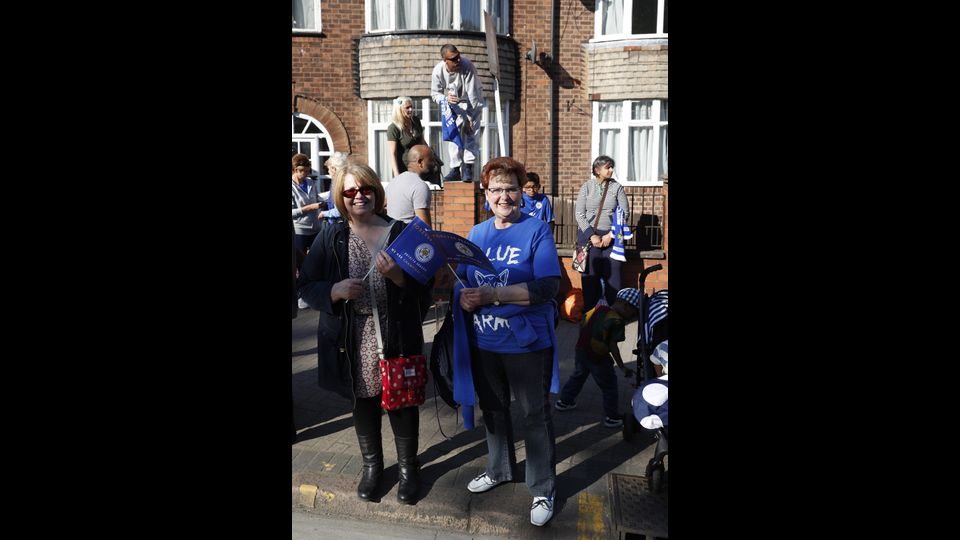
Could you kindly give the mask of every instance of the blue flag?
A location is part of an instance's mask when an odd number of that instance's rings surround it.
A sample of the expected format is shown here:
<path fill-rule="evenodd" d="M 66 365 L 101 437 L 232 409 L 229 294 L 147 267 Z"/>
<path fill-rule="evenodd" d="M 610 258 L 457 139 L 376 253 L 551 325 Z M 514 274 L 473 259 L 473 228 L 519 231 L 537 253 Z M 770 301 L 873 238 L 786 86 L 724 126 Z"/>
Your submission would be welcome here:
<path fill-rule="evenodd" d="M 458 145 L 462 149 L 464 146 L 460 136 L 459 130 L 456 124 L 456 120 L 457 112 L 455 107 L 451 107 L 445 98 L 438 101 L 441 108 L 442 118 L 442 139 L 445 141 L 451 141 Z"/>
<path fill-rule="evenodd" d="M 401 268 L 421 283 L 426 283 L 440 267 L 452 261 L 470 264 L 495 272 L 494 267 L 480 247 L 465 238 L 449 232 L 433 230 L 416 216 L 386 249 L 386 250 Z"/>

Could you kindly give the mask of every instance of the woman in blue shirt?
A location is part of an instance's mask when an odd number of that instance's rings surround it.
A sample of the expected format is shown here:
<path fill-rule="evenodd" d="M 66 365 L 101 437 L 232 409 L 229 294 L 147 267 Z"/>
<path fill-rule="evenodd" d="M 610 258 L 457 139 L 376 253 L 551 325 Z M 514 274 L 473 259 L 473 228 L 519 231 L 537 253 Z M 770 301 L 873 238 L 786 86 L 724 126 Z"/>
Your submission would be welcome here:
<path fill-rule="evenodd" d="M 469 492 L 481 493 L 512 479 L 514 463 L 512 429 L 509 410 L 511 390 L 523 410 L 523 430 L 526 448 L 526 484 L 532 495 L 531 523 L 542 527 L 552 516 L 555 491 L 554 436 L 548 392 L 558 392 L 559 383 L 554 326 L 557 309 L 553 299 L 559 289 L 560 267 L 550 224 L 520 212 L 521 191 L 519 179 L 527 179 L 523 164 L 508 157 L 499 157 L 488 162 L 481 173 L 481 183 L 494 216 L 470 229 L 468 239 L 483 249 L 495 268 L 494 272 L 470 265 L 460 265 L 458 273 L 467 286 L 457 286 L 455 295 L 467 321 L 473 380 L 485 421 L 488 455 L 487 469 L 467 485 Z"/>

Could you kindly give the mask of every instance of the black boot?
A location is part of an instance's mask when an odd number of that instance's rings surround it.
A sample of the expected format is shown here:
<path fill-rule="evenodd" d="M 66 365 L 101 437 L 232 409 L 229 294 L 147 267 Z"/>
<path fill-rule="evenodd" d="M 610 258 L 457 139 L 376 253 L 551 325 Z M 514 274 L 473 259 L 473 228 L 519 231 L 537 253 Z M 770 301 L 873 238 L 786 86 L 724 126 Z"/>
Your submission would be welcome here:
<path fill-rule="evenodd" d="M 419 487 L 419 469 L 420 465 L 417 459 L 418 441 L 418 437 L 395 437 L 398 459 L 399 478 L 398 501 L 404 504 L 415 504 Z"/>
<path fill-rule="evenodd" d="M 378 489 L 384 466 L 381 436 L 378 432 L 375 436 L 364 436 L 358 435 L 358 439 L 362 458 L 362 476 L 359 484 L 357 488 L 357 493 L 360 499 L 369 500 L 374 497 Z"/>

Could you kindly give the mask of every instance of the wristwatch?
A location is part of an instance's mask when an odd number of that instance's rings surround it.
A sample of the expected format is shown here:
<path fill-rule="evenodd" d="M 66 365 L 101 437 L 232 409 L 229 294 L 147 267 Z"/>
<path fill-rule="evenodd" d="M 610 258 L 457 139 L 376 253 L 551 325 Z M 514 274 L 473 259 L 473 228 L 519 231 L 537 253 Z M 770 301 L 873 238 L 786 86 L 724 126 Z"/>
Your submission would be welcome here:
<path fill-rule="evenodd" d="M 499 288 L 495 287 L 494 288 L 495 299 L 493 303 L 495 306 L 499 306 L 501 302 L 500 302 L 498 289 Z"/>

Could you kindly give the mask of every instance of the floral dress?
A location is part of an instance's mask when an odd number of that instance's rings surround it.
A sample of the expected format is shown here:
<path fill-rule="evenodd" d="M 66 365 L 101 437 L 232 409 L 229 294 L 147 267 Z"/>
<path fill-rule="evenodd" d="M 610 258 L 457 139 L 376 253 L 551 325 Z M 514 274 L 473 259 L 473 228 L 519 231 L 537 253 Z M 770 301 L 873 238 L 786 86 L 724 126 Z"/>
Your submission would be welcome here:
<path fill-rule="evenodd" d="M 353 364 L 354 374 L 354 390 L 357 398 L 367 398 L 381 395 L 382 391 L 377 350 L 376 328 L 374 324 L 369 284 L 372 277 L 382 333 L 387 329 L 387 296 L 385 278 L 375 268 L 365 280 L 366 286 L 362 295 L 351 303 L 354 311 L 353 326 L 354 345 L 353 350 L 357 351 L 358 361 Z M 367 273 L 373 263 L 372 255 L 363 240 L 350 228 L 348 246 L 348 273 L 350 278 L 362 279 Z"/>

